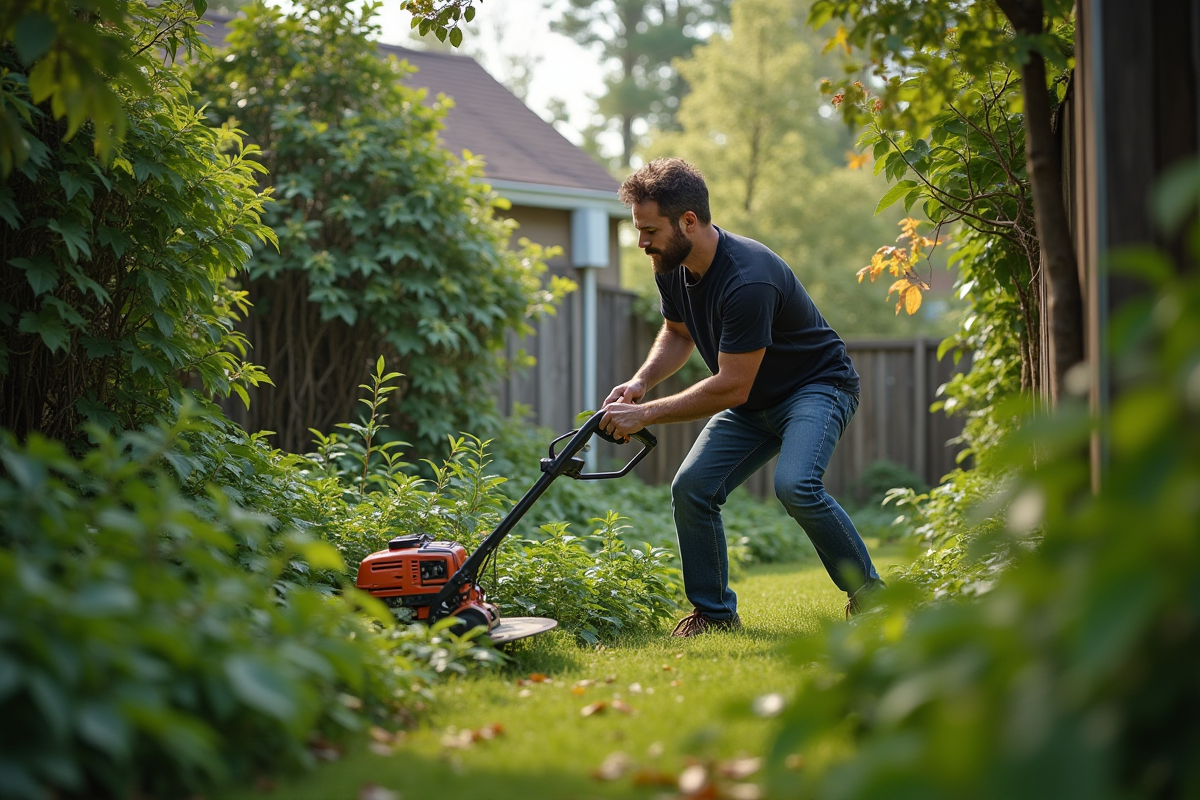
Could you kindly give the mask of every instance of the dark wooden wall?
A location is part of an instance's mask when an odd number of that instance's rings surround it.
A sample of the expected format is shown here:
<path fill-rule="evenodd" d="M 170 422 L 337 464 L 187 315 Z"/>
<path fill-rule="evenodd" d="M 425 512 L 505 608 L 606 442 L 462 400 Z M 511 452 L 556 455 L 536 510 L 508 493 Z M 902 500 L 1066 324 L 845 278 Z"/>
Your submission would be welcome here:
<path fill-rule="evenodd" d="M 1076 7 L 1076 66 L 1059 130 L 1063 150 L 1064 184 L 1076 247 L 1085 312 L 1085 354 L 1089 367 L 1090 401 L 1093 413 L 1104 414 L 1113 392 L 1107 336 L 1111 317 L 1124 303 L 1147 292 L 1145 285 L 1107 269 L 1106 254 L 1122 246 L 1153 243 L 1174 252 L 1177 265 L 1189 264 L 1181 238 L 1167 240 L 1154 223 L 1150 209 L 1152 189 L 1162 175 L 1173 166 L 1195 156 L 1200 148 L 1200 4 L 1194 0 L 1078 0 Z M 1093 478 L 1097 486 L 1107 456 L 1098 437 L 1093 444 Z"/>

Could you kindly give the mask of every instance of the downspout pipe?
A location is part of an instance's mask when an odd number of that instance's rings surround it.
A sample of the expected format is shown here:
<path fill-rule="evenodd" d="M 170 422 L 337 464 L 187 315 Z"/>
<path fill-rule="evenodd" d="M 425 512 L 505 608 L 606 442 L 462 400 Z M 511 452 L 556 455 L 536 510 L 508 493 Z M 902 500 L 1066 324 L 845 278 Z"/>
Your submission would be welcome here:
<path fill-rule="evenodd" d="M 597 270 L 609 266 L 609 214 L 603 206 L 582 206 L 572 210 L 571 231 L 572 265 L 581 271 L 582 297 L 581 343 L 582 347 L 582 386 L 581 409 L 597 409 L 600 399 L 598 395 L 598 343 Z M 598 471 L 596 449 L 591 447 L 583 454 L 588 471 Z"/>

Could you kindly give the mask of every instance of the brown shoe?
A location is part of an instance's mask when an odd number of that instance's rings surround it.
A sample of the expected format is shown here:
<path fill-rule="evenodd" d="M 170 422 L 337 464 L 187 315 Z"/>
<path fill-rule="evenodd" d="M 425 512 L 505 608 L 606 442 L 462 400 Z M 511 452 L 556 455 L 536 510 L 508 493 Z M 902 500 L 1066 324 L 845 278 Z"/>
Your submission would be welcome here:
<path fill-rule="evenodd" d="M 736 630 L 742 627 L 740 617 L 735 613 L 730 619 L 716 619 L 708 617 L 697 609 L 691 614 L 680 620 L 671 636 L 680 637 L 690 637 L 717 630 Z"/>
<path fill-rule="evenodd" d="M 880 589 L 885 588 L 886 584 L 881 580 L 875 580 L 865 585 L 853 594 L 848 594 L 848 599 L 845 608 L 845 616 L 847 620 L 861 613 L 864 609 L 864 600 L 870 607 L 871 603 L 870 598 L 872 594 Z"/>

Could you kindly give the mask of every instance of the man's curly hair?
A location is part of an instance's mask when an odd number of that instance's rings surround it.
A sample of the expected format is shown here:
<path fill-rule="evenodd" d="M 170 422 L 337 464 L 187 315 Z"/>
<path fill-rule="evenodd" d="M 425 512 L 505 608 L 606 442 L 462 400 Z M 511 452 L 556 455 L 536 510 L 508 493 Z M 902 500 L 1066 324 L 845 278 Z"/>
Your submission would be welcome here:
<path fill-rule="evenodd" d="M 711 223 L 708 191 L 703 177 L 699 170 L 682 159 L 673 157 L 656 159 L 645 165 L 624 180 L 618 192 L 618 198 L 627 206 L 648 201 L 656 201 L 660 214 L 670 220 L 678 228 L 678 221 L 685 212 L 692 210 L 703 224 Z"/>

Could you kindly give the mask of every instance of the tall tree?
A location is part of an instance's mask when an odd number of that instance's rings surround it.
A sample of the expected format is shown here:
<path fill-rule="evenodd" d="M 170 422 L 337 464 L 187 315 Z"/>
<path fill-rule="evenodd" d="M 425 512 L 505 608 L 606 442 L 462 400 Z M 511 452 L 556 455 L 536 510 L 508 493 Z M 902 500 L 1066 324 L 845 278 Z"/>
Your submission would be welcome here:
<path fill-rule="evenodd" d="M 1067 372 L 1083 360 L 1082 298 L 1074 249 L 1065 206 L 1058 142 L 1053 127 L 1053 98 L 1047 61 L 1057 66 L 1060 74 L 1067 69 L 1070 44 L 1056 35 L 1055 26 L 1071 15 L 1071 0 L 817 0 L 809 20 L 818 27 L 835 18 L 840 21 L 833 42 L 856 46 L 867 55 L 873 75 L 886 82 L 880 97 L 879 112 L 886 127 L 921 135 L 951 102 L 970 99 L 956 97 L 964 77 L 986 80 L 997 64 L 1007 64 L 1019 73 L 1024 112 L 1026 168 L 1032 197 L 1038 249 L 1048 291 L 1048 318 L 1049 396 L 1055 402 L 1062 393 Z M 854 102 L 842 104 L 850 120 L 861 120 L 861 111 Z"/>
<path fill-rule="evenodd" d="M 686 58 L 714 27 L 728 21 L 730 0 L 570 0 L 561 18 L 552 24 L 552 29 L 587 47 L 598 48 L 603 58 L 614 65 L 605 82 L 605 92 L 598 100 L 598 111 L 605 119 L 618 123 L 622 139 L 621 166 L 628 167 L 637 143 L 635 122 L 639 120 L 659 129 L 672 128 L 680 100 L 686 91 L 686 84 L 672 62 L 678 58 Z"/>
<path fill-rule="evenodd" d="M 849 280 L 881 243 L 896 239 L 898 214 L 873 215 L 878 199 L 887 188 L 882 178 L 875 178 L 862 157 L 846 158 L 852 141 L 842 123 L 819 116 L 818 76 L 836 67 L 835 59 L 820 54 L 822 37 L 805 27 L 809 3 L 804 0 L 739 0 L 733 7 L 731 35 L 714 38 L 696 49 L 691 59 L 678 63 L 681 74 L 691 87 L 678 112 L 679 131 L 657 132 L 640 152 L 647 158 L 676 155 L 697 163 L 706 175 L 715 219 L 721 226 L 764 242 L 786 259 L 839 333 L 855 336 L 911 335 L 915 330 L 930 333 L 935 329 L 926 316 L 919 320 L 897 319 L 891 305 L 876 297 L 865 303 L 863 291 Z"/>

